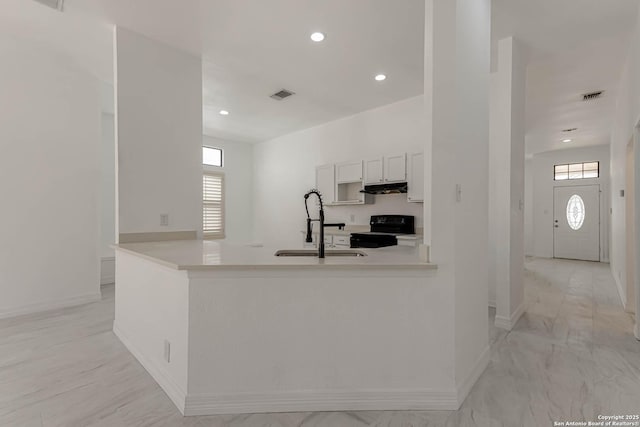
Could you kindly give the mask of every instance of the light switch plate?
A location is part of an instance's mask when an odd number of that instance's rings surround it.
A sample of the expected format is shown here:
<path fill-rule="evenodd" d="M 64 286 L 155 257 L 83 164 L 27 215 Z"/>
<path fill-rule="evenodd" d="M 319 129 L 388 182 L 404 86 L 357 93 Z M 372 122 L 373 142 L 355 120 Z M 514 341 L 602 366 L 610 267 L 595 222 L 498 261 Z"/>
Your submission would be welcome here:
<path fill-rule="evenodd" d="M 167 214 L 160 214 L 160 226 L 168 226 L 169 224 L 169 215 Z"/>

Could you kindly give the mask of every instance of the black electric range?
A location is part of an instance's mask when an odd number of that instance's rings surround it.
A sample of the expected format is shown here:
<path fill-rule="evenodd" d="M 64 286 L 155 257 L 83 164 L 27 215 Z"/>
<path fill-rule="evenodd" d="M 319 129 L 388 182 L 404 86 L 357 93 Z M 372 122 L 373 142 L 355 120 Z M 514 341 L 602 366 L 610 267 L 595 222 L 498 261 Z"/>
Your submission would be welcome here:
<path fill-rule="evenodd" d="M 396 235 L 411 234 L 415 234 L 415 220 L 414 216 L 400 215 L 373 215 L 370 220 L 370 232 L 356 233 L 352 233 L 350 239 L 350 248 L 375 248 L 398 245 Z"/>

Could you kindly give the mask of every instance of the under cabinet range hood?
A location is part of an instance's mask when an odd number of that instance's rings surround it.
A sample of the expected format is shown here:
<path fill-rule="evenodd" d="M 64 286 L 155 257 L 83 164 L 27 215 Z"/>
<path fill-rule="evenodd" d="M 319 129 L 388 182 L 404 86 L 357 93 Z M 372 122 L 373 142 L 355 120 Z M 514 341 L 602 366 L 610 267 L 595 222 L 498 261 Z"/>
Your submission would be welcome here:
<path fill-rule="evenodd" d="M 373 185 L 366 185 L 363 190 L 359 191 L 362 193 L 379 195 L 381 194 L 392 194 L 407 193 L 408 187 L 406 182 L 401 182 L 399 183 L 393 183 Z"/>

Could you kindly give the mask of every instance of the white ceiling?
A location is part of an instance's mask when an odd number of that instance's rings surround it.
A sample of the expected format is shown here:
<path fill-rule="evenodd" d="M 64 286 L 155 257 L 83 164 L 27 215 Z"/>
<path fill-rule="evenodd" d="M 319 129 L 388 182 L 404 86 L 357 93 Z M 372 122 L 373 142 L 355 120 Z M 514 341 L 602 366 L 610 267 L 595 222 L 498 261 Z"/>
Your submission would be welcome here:
<path fill-rule="evenodd" d="M 163 0 L 66 0 L 67 13 L 85 13 L 124 26 L 153 38 L 203 56 L 204 102 L 204 132 L 208 135 L 226 139 L 257 142 L 421 94 L 422 90 L 424 0 L 403 0 L 399 2 L 384 0 L 334 0 L 312 1 L 290 0 L 223 0 L 211 1 L 183 0 L 179 2 Z M 275 101 L 268 96 L 284 88 L 297 94 L 283 101 Z M 321 43 L 313 43 L 308 37 L 314 30 L 326 33 L 326 40 Z M 387 73 L 388 79 L 380 84 L 372 79 L 378 73 Z M 231 115 L 223 117 L 217 113 L 222 109 L 230 111 Z"/>
<path fill-rule="evenodd" d="M 493 25 L 494 53 L 498 39 L 513 35 L 524 43 L 528 51 L 527 99 L 526 103 L 527 119 L 526 153 L 530 155 L 551 150 L 595 145 L 608 144 L 615 107 L 616 90 L 626 56 L 628 45 L 628 35 L 637 18 L 638 0 L 493 0 Z M 585 103 L 581 101 L 581 94 L 599 90 L 606 90 L 601 100 Z M 579 128 L 575 133 L 565 134 L 562 129 Z M 566 137 L 572 139 L 572 143 L 561 143 Z"/>
<path fill-rule="evenodd" d="M 424 0 L 325 0 L 321 1 L 293 0 L 65 0 L 65 12 L 61 14 L 28 0 L 3 0 L 3 13 L 0 17 L 0 32 L 14 33 L 56 47 L 106 81 L 112 80 L 111 25 L 117 24 L 203 57 L 205 133 L 219 138 L 252 142 L 260 141 L 420 94 L 422 90 Z M 527 110 L 527 153 L 558 148 L 558 130 L 578 126 L 575 145 L 606 143 L 611 121 L 612 102 L 624 55 L 623 38 L 635 21 L 638 0 L 494 0 L 493 40 L 515 34 L 530 50 Z M 607 89 L 605 100 L 588 106 L 574 101 L 580 93 L 598 89 Z M 269 99 L 270 94 L 283 88 L 297 92 L 294 97 L 280 102 Z M 313 30 L 327 33 L 326 41 L 315 45 L 308 37 Z M 372 77 L 381 71 L 389 76 L 387 81 L 378 84 Z M 217 113 L 222 108 L 232 113 L 224 118 Z"/>
<path fill-rule="evenodd" d="M 494 41 L 514 34 L 532 49 L 531 59 L 563 53 L 590 42 L 628 31 L 634 24 L 637 18 L 638 0 L 493 0 L 493 15 L 492 30 Z"/>
<path fill-rule="evenodd" d="M 608 144 L 615 114 L 617 87 L 627 52 L 627 41 L 625 36 L 621 35 L 600 40 L 563 53 L 535 61 L 529 65 L 527 80 L 527 120 L 526 153 L 529 155 L 550 150 Z M 584 102 L 581 94 L 600 90 L 605 91 L 600 99 Z M 578 128 L 575 132 L 566 133 L 561 131 L 572 128 Z M 562 139 L 571 139 L 571 143 L 563 143 Z"/>

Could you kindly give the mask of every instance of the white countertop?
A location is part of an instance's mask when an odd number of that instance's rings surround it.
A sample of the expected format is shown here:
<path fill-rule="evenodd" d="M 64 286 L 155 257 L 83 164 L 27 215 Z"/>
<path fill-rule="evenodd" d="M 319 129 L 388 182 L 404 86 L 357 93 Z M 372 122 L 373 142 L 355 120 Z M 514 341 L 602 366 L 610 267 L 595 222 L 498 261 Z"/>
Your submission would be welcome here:
<path fill-rule="evenodd" d="M 180 270 L 250 269 L 263 268 L 296 268 L 317 267 L 335 269 L 371 268 L 398 269 L 414 268 L 432 270 L 438 267 L 434 264 L 420 262 L 417 248 L 411 247 L 395 246 L 372 249 L 356 249 L 369 255 L 364 257 L 328 257 L 321 259 L 314 257 L 275 257 L 275 252 L 280 249 L 301 249 L 299 248 L 274 248 L 252 245 L 233 244 L 216 241 L 189 240 L 173 241 L 121 244 L 113 246 L 117 250 L 124 251 L 159 263 L 166 266 Z"/>

